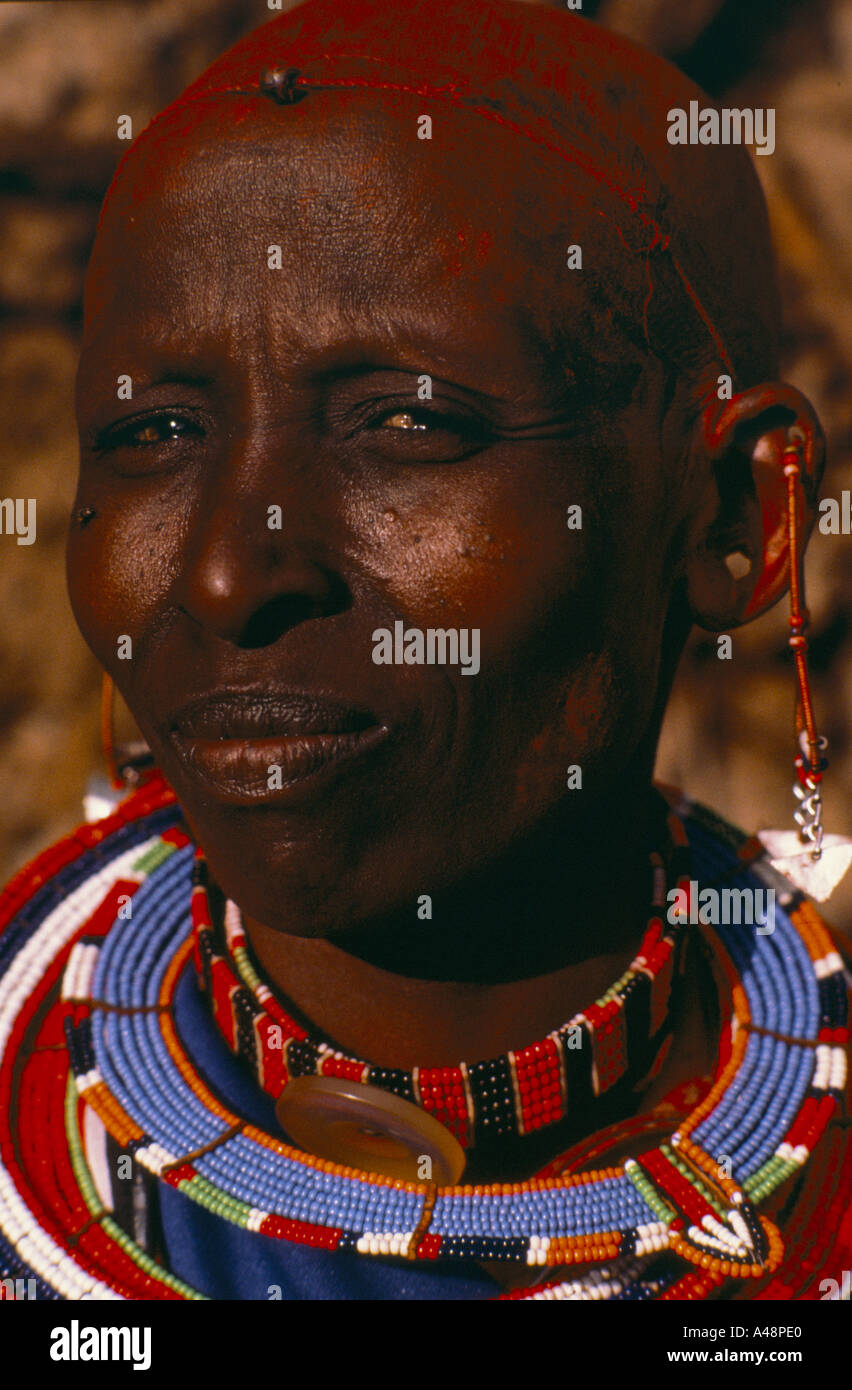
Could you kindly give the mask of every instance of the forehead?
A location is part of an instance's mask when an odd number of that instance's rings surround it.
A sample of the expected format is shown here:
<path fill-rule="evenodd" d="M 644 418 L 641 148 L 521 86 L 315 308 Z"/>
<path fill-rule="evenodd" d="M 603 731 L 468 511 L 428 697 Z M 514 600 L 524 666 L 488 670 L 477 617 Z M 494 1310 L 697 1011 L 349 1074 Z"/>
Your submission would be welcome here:
<path fill-rule="evenodd" d="M 100 227 L 87 286 L 87 347 L 114 337 L 134 315 L 144 322 L 145 339 L 172 341 L 178 324 L 187 339 L 213 329 L 237 338 L 253 315 L 270 323 L 296 319 L 308 349 L 312 334 L 376 333 L 468 342 L 477 353 L 491 340 L 504 355 L 510 340 L 524 361 L 544 365 L 555 349 L 594 350 L 599 357 L 625 350 L 609 302 L 616 278 L 623 293 L 623 271 L 617 270 L 618 241 L 607 227 L 588 182 L 525 139 L 469 112 L 433 109 L 430 139 L 420 138 L 424 103 L 420 98 L 313 94 L 294 107 L 219 101 L 142 138 L 112 193 Z M 583 247 L 583 271 L 570 266 L 569 246 Z"/>

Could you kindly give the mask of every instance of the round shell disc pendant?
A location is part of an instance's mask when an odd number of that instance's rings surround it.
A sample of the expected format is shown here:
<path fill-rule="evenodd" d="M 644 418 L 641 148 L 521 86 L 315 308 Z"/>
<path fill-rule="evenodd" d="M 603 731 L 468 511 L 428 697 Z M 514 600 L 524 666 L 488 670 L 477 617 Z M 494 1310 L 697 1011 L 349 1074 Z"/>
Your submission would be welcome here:
<path fill-rule="evenodd" d="M 276 1117 L 293 1144 L 316 1156 L 354 1168 L 414 1182 L 431 1180 L 441 1186 L 455 1186 L 463 1172 L 466 1160 L 463 1148 L 444 1125 L 416 1106 L 376 1087 L 332 1077 L 306 1076 L 291 1079 L 276 1104 Z"/>

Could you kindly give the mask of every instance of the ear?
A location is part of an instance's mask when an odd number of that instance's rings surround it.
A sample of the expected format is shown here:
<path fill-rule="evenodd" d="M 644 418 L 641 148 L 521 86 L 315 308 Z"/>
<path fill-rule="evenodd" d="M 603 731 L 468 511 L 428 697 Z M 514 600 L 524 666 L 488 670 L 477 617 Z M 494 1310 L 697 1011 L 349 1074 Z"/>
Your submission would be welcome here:
<path fill-rule="evenodd" d="M 818 419 L 808 400 L 792 386 L 774 382 L 755 386 L 726 402 L 712 401 L 701 414 L 693 440 L 692 469 L 706 481 L 692 519 L 686 566 L 687 596 L 695 624 L 713 631 L 742 625 L 772 607 L 788 588 L 787 489 L 782 456 L 794 429 L 801 444 L 803 457 L 800 526 L 803 547 L 816 520 L 819 485 L 825 460 L 825 439 Z"/>

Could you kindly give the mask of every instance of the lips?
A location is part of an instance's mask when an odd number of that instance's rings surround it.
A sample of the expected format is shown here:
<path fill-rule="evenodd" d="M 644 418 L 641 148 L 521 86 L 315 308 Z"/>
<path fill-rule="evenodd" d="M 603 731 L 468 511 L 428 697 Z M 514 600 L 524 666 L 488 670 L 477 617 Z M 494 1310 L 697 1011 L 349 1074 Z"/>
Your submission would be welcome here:
<path fill-rule="evenodd" d="M 289 692 L 225 692 L 192 701 L 169 721 L 167 733 L 186 772 L 227 803 L 242 805 L 296 802 L 312 795 L 364 759 L 388 738 L 389 730 L 372 711 L 347 706 L 315 696 Z"/>

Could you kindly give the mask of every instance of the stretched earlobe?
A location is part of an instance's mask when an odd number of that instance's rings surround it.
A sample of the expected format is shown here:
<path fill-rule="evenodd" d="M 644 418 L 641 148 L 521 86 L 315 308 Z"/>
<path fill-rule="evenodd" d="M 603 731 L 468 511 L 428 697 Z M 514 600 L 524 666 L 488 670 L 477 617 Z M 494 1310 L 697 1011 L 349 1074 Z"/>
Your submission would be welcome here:
<path fill-rule="evenodd" d="M 772 382 L 754 386 L 725 402 L 713 402 L 702 415 L 698 445 L 717 474 L 735 459 L 749 468 L 760 518 L 762 556 L 753 565 L 756 582 L 740 621 L 747 621 L 770 609 L 783 595 L 789 586 L 789 554 L 787 520 L 787 486 L 784 473 L 785 453 L 794 432 L 801 458 L 799 531 L 803 548 L 816 520 L 819 485 L 825 464 L 825 440 L 820 422 L 811 404 L 800 391 L 786 383 Z"/>

